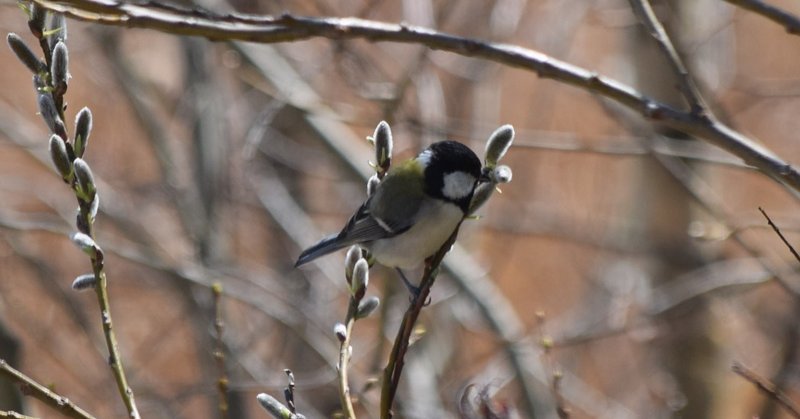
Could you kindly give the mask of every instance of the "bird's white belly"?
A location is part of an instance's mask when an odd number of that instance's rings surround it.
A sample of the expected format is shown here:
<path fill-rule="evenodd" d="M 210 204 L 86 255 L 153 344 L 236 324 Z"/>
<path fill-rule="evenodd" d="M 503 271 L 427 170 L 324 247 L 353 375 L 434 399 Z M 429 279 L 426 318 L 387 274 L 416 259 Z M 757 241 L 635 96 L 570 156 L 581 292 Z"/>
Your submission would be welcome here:
<path fill-rule="evenodd" d="M 406 269 L 416 267 L 428 257 L 434 254 L 450 236 L 463 217 L 462 211 L 453 204 L 441 201 L 425 203 L 420 210 L 417 223 L 405 232 L 397 236 L 387 239 L 378 240 L 365 245 L 379 263 L 386 266 Z"/>

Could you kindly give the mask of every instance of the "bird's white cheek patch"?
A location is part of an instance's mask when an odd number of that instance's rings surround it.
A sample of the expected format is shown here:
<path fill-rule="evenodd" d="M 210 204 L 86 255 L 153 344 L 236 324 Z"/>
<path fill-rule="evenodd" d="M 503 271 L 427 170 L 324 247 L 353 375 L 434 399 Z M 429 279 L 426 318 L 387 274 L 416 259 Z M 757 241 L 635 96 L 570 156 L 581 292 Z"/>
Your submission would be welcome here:
<path fill-rule="evenodd" d="M 442 189 L 442 193 L 447 199 L 457 200 L 466 197 L 472 192 L 476 179 L 472 175 L 460 171 L 458 172 L 449 173 L 444 176 L 444 185 Z"/>

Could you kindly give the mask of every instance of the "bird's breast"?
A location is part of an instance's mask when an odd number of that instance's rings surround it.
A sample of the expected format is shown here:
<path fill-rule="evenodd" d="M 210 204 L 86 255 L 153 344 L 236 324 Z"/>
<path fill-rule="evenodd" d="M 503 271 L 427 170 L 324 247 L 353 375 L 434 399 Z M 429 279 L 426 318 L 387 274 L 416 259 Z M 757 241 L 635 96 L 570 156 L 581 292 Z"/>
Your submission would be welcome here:
<path fill-rule="evenodd" d="M 449 237 L 463 217 L 463 212 L 455 204 L 439 200 L 424 202 L 416 216 L 416 223 L 409 229 L 403 233 L 393 237 L 372 242 L 366 246 L 378 262 L 385 266 L 406 269 L 416 267 L 440 248 Z"/>

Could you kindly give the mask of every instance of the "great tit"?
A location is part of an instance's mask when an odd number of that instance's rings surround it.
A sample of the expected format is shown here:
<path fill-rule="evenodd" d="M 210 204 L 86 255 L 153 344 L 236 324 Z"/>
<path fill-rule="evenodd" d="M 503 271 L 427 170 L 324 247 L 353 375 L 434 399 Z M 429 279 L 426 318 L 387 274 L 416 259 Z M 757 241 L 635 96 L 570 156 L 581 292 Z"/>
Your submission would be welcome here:
<path fill-rule="evenodd" d="M 325 238 L 302 252 L 294 267 L 299 266 L 340 249 L 356 244 L 367 250 L 378 263 L 388 267 L 403 269 L 415 267 L 438 250 L 450 236 L 468 212 L 476 185 L 484 179 L 481 163 L 476 154 L 463 144 L 453 141 L 441 141 L 431 145 L 414 158 L 392 166 L 372 194 L 359 208 L 340 232 Z"/>

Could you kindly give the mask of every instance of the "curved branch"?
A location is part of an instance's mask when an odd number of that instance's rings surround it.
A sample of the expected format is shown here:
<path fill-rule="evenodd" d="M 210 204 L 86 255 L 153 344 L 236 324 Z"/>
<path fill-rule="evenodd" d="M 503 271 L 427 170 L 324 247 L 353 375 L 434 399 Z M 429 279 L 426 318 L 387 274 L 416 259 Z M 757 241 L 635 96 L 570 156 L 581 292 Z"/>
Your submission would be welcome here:
<path fill-rule="evenodd" d="M 236 40 L 263 43 L 291 42 L 317 37 L 336 39 L 362 38 L 367 40 L 419 44 L 465 56 L 480 58 L 535 72 L 539 77 L 552 79 L 597 94 L 626 106 L 650 120 L 699 137 L 735 155 L 800 194 L 800 172 L 760 144 L 707 115 L 680 110 L 655 100 L 616 80 L 554 58 L 540 52 L 513 45 L 487 42 L 440 32 L 430 29 L 402 24 L 392 24 L 355 18 L 303 17 L 286 14 L 280 16 L 220 15 L 196 9 L 187 10 L 151 1 L 140 5 L 110 1 L 90 0 L 33 0 L 38 4 L 76 19 L 109 25 L 155 29 L 168 33 L 203 37 L 213 40 Z"/>
<path fill-rule="evenodd" d="M 759 0 L 723 0 L 729 3 L 760 15 L 784 27 L 789 34 L 800 35 L 800 18 L 779 8 Z"/>

